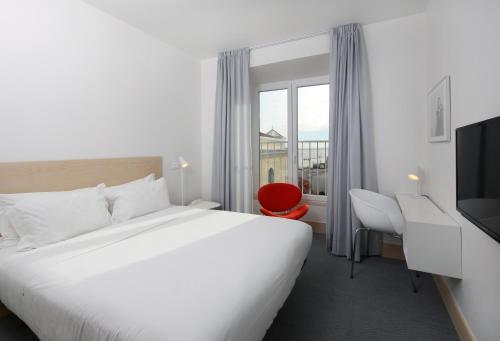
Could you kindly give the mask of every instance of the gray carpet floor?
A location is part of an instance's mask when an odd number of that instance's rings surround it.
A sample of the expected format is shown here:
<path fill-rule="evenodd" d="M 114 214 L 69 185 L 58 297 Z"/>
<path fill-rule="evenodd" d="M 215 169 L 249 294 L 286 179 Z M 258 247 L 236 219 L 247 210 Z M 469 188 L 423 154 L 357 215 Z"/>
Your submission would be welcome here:
<path fill-rule="evenodd" d="M 427 340 L 459 340 L 430 274 L 423 274 L 417 280 L 419 290 L 416 294 L 412 292 L 407 271 L 402 261 L 374 257 L 366 258 L 356 266 L 354 279 L 349 279 L 349 264 L 346 259 L 329 255 L 325 249 L 323 236 L 315 235 L 312 248 L 307 261 L 290 296 L 283 306 L 266 336 L 264 341 L 303 340 Z M 38 340 L 27 326 L 13 315 L 0 319 L 0 341 L 8 340 L 33 341 Z"/>
<path fill-rule="evenodd" d="M 386 341 L 395 340 L 437 340 L 442 341 L 459 339 L 431 276 L 423 273 L 416 281 L 419 292 L 413 293 L 406 264 L 402 261 L 377 257 L 368 257 L 355 265 L 354 279 L 349 278 L 349 263 L 346 258 L 331 256 L 326 252 L 324 236 L 315 234 L 312 248 L 302 272 L 291 294 L 285 303 L 265 337 L 265 341 L 290 340 L 382 340 Z"/>

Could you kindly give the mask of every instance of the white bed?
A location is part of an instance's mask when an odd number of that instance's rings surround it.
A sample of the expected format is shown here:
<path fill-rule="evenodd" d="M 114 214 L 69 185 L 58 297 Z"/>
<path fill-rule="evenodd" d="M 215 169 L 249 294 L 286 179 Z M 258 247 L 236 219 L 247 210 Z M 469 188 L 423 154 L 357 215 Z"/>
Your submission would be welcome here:
<path fill-rule="evenodd" d="M 309 251 L 312 235 L 310 226 L 298 221 L 219 211 L 211 211 L 182 207 L 172 207 L 165 210 L 38 249 L 27 252 L 16 252 L 14 247 L 0 250 L 0 300 L 32 329 L 41 340 L 176 340 L 261 340 L 291 290 Z"/>

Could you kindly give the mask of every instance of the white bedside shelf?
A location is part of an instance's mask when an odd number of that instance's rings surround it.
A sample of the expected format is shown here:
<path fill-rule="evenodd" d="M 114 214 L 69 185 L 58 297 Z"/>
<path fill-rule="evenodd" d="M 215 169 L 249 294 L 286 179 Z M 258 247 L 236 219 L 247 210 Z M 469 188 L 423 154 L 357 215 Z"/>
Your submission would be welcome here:
<path fill-rule="evenodd" d="M 212 210 L 221 208 L 221 204 L 216 202 L 201 200 L 196 200 L 192 202 L 187 206 L 190 207 L 204 209 Z"/>

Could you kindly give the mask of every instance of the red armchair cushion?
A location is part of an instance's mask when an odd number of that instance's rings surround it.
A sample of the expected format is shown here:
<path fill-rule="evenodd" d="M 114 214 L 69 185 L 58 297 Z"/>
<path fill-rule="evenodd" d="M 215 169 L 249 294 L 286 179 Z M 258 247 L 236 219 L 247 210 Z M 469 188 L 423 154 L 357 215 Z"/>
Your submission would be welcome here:
<path fill-rule="evenodd" d="M 281 212 L 289 210 L 296 206 L 300 202 L 302 194 L 299 188 L 293 184 L 285 183 L 272 183 L 263 186 L 259 190 L 258 195 L 258 199 L 261 205 L 266 209 L 273 212 Z"/>

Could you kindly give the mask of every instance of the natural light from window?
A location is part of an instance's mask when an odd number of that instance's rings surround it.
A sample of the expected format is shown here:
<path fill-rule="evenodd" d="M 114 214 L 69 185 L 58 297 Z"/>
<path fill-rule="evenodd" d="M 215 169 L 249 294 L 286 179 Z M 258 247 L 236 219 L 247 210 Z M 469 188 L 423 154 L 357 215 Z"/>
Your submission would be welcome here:
<path fill-rule="evenodd" d="M 305 195 L 320 196 L 326 197 L 327 191 L 327 170 L 329 119 L 329 83 L 306 80 L 290 81 L 285 89 L 275 88 L 258 92 L 260 113 L 259 146 L 260 186 L 270 183 L 281 182 L 291 182 L 297 184 Z M 293 157 L 294 162 L 289 162 L 289 157 Z M 292 108 L 288 107 L 291 102 Z"/>
<path fill-rule="evenodd" d="M 304 194 L 319 195 L 326 195 L 327 189 L 327 167 L 328 145 L 329 119 L 329 84 L 320 84 L 322 85 L 304 86 L 297 88 L 297 118 L 298 122 L 297 127 L 298 142 L 297 151 L 298 155 L 297 174 L 297 181 L 299 186 Z"/>
<path fill-rule="evenodd" d="M 260 113 L 260 131 L 259 135 L 260 151 L 260 185 L 277 182 L 288 182 L 288 143 L 287 139 L 288 131 L 288 89 L 281 89 L 279 90 L 263 91 L 259 93 Z"/>

